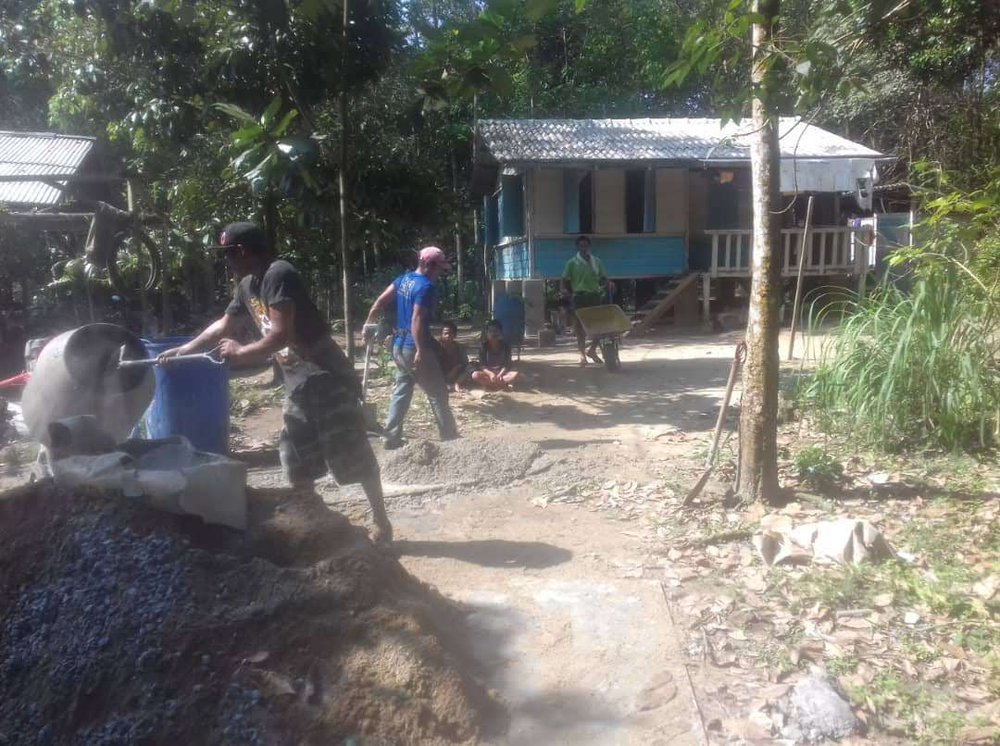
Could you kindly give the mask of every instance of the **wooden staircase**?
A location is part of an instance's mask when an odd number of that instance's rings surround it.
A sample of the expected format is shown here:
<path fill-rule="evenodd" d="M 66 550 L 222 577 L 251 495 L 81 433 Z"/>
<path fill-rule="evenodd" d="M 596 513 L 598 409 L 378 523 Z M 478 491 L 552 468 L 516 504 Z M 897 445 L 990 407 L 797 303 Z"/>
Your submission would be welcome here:
<path fill-rule="evenodd" d="M 641 334 L 649 331 L 653 324 L 663 318 L 674 306 L 682 294 L 690 290 L 700 278 L 699 273 L 693 272 L 688 274 L 672 278 L 666 282 L 660 287 L 655 296 L 637 311 L 633 325 L 632 334 Z"/>

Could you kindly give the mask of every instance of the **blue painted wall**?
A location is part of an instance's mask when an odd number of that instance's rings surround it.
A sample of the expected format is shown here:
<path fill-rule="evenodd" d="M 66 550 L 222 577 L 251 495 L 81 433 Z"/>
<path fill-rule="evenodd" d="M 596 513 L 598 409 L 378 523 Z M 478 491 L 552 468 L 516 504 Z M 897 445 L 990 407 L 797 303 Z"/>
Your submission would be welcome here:
<path fill-rule="evenodd" d="M 591 235 L 591 251 L 601 259 L 609 276 L 625 278 L 665 276 L 681 274 L 687 271 L 683 236 L 660 237 L 636 235 L 631 237 L 604 238 Z M 545 238 L 535 240 L 535 279 L 552 279 L 561 277 L 566 263 L 576 252 L 574 235 L 563 238 Z M 495 254 L 495 267 L 497 280 L 529 279 L 530 265 L 527 243 L 520 242 L 497 250 Z"/>
<path fill-rule="evenodd" d="M 627 278 L 661 276 L 682 274 L 688 270 L 684 238 L 680 236 L 655 236 L 637 235 L 626 237 L 603 238 L 596 235 L 591 235 L 591 252 L 600 258 L 610 276 Z M 549 279 L 561 277 L 566 263 L 576 252 L 574 236 L 562 238 L 535 239 L 535 275 L 537 279 Z M 525 273 L 528 265 L 525 257 Z"/>
<path fill-rule="evenodd" d="M 505 280 L 524 279 L 529 277 L 530 266 L 527 242 L 519 242 L 496 250 L 494 259 L 495 263 L 496 279 Z"/>

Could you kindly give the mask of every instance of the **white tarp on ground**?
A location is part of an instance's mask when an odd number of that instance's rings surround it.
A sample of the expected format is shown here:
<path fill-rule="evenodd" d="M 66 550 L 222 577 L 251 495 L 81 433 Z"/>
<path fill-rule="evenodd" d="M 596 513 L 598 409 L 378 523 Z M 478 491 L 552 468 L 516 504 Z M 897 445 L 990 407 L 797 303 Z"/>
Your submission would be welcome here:
<path fill-rule="evenodd" d="M 798 192 L 849 192 L 858 194 L 860 183 L 869 195 L 871 188 L 877 181 L 877 172 L 875 160 L 867 158 L 842 158 L 821 160 L 815 159 L 806 160 L 783 157 L 780 164 L 780 189 L 783 194 L 792 194 Z"/>
<path fill-rule="evenodd" d="M 765 564 L 769 566 L 785 563 L 794 564 L 815 562 L 821 564 L 854 564 L 878 561 L 894 557 L 895 553 L 882 534 L 868 521 L 846 518 L 810 523 L 794 526 L 789 516 L 779 514 L 766 516 L 761 521 L 760 532 L 753 537 L 753 542 Z"/>

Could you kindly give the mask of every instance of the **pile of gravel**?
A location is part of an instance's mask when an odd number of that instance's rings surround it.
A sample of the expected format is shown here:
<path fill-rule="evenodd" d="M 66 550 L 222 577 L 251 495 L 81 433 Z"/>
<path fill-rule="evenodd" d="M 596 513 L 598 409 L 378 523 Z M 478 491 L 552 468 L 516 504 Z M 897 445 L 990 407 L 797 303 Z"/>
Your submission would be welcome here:
<path fill-rule="evenodd" d="M 508 439 L 460 439 L 442 442 L 414 441 L 399 449 L 389 452 L 380 459 L 382 482 L 405 485 L 459 484 L 464 485 L 506 485 L 523 478 L 542 452 L 534 442 Z"/>
<path fill-rule="evenodd" d="M 392 743 L 461 742 L 479 737 L 479 712 L 490 700 L 437 640 L 438 625 L 462 623 L 459 612 L 405 573 L 395 560 L 378 553 L 362 533 L 314 499 L 306 505 L 252 498 L 252 517 L 258 521 L 246 535 L 93 494 L 72 494 L 45 485 L 0 497 L 0 654 L 0 743 L 112 745 L 141 743 L 230 744 L 340 743 L 357 737 Z M 383 696 L 396 678 L 395 670 L 356 666 L 343 673 L 375 646 L 393 646 L 395 658 L 410 660 L 415 689 L 404 699 Z"/>

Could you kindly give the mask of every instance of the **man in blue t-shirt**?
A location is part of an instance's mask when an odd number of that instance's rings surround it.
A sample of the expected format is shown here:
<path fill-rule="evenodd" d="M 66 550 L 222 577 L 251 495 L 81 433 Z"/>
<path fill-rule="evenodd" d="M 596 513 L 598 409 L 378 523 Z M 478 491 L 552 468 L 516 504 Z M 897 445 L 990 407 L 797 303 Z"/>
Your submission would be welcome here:
<path fill-rule="evenodd" d="M 365 327 L 366 339 L 375 327 L 374 321 L 395 299 L 396 323 L 393 339 L 393 358 L 396 366 L 395 387 L 391 398 L 383 443 L 387 449 L 399 448 L 403 441 L 403 421 L 411 403 L 414 385 L 419 384 L 427 396 L 442 440 L 450 440 L 458 437 L 456 424 L 448 403 L 448 387 L 434 348 L 435 342 L 429 330 L 436 300 L 435 281 L 452 268 L 443 251 L 439 247 L 429 246 L 420 250 L 417 269 L 397 277 L 373 303 Z"/>

